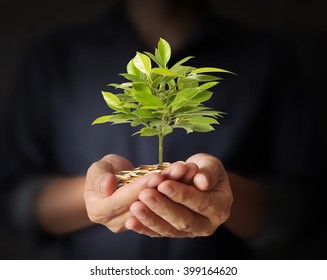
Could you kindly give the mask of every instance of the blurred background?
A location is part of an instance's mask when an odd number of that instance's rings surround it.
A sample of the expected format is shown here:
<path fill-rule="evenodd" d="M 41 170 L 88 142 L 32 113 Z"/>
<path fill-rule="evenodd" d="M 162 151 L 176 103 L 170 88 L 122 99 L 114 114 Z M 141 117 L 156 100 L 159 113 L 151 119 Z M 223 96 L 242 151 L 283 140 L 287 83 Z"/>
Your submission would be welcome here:
<path fill-rule="evenodd" d="M 211 0 L 216 10 L 219 15 L 247 25 L 258 27 L 282 37 L 290 43 L 299 59 L 308 79 L 312 85 L 312 94 L 318 107 L 323 106 L 324 90 L 323 86 L 326 57 L 327 33 L 326 1 L 321 0 L 313 0 L 309 1 L 299 0 L 250 0 L 246 1 L 238 0 L 221 0 L 217 1 Z M 23 52 L 27 47 L 54 30 L 69 25 L 76 25 L 91 21 L 107 11 L 115 0 L 96 0 L 92 1 L 84 0 L 0 0 L 0 83 L 1 87 L 0 94 L 0 125 L 3 120 L 2 113 L 6 98 L 14 82 L 16 74 L 19 69 Z M 317 120 L 322 120 L 320 115 Z"/>
<path fill-rule="evenodd" d="M 222 16 L 245 25 L 259 27 L 279 36 L 290 44 L 305 73 L 310 85 L 312 98 L 316 107 L 316 119 L 315 123 L 317 135 L 316 151 L 320 156 L 322 163 L 326 154 L 326 138 L 322 132 L 326 127 L 326 88 L 325 84 L 327 55 L 327 31 L 326 2 L 322 0 L 313 0 L 309 1 L 299 0 L 221 0 L 219 1 L 212 1 L 217 13 Z M 114 1 L 106 0 L 15 0 L 0 0 L 0 124 L 4 121 L 3 116 L 6 100 L 9 95 L 20 67 L 24 50 L 54 30 L 67 26 L 83 24 L 96 18 L 107 12 Z M 319 223 L 317 231 L 319 234 L 311 239 L 312 245 L 312 252 L 317 252 L 321 243 L 326 244 L 326 229 L 320 227 L 323 223 Z M 6 231 L 0 230 L 0 239 L 9 240 Z M 317 205 L 317 219 L 325 219 L 324 213 L 318 213 L 320 209 Z M 10 243 L 3 245 L 1 241 L 0 246 L 10 246 Z M 317 183 L 326 184 L 322 182 Z"/>
<path fill-rule="evenodd" d="M 313 0 L 309 1 L 299 0 L 250 0 L 246 1 L 238 0 L 222 0 L 212 1 L 216 8 L 216 12 L 220 15 L 248 25 L 258 26 L 270 32 L 276 33 L 290 41 L 307 74 L 308 79 L 313 79 L 313 86 L 317 85 L 318 88 L 313 88 L 312 93 L 319 95 L 320 90 L 316 82 L 320 81 L 318 75 L 324 76 L 319 70 L 323 71 L 322 64 L 322 56 L 326 57 L 325 53 L 326 47 L 325 39 L 327 31 L 326 2 L 322 0 Z M 114 0 L 96 0 L 92 1 L 81 0 L 0 0 L 0 36 L 1 40 L 0 49 L 0 82 L 1 86 L 0 95 L 0 109 L 2 113 L 4 101 L 14 81 L 15 76 L 20 65 L 23 50 L 36 40 L 57 28 L 67 25 L 74 25 L 84 23 L 93 19 L 106 12 Z"/>

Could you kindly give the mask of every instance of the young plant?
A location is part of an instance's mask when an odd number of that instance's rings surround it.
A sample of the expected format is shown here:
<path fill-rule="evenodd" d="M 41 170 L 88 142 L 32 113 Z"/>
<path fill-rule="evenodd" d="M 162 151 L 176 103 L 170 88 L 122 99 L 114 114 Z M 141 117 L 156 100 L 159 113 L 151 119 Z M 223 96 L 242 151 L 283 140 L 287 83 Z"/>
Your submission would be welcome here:
<path fill-rule="evenodd" d="M 217 118 L 222 116 L 223 112 L 217 111 L 211 108 L 205 107 L 203 103 L 211 98 L 213 92 L 209 90 L 218 84 L 221 78 L 208 73 L 222 72 L 227 73 L 233 73 L 223 69 L 212 67 L 205 67 L 199 68 L 182 65 L 193 57 L 189 56 L 179 61 L 169 68 L 168 63 L 171 57 L 171 48 L 168 42 L 160 38 L 154 53 L 144 52 L 145 53 L 137 52 L 134 58 L 131 59 L 127 65 L 127 73 L 120 74 L 128 81 L 120 84 L 114 83 L 108 85 L 120 90 L 121 93 L 101 92 L 108 106 L 113 110 L 112 114 L 97 118 L 92 124 L 97 124 L 109 122 L 116 124 L 129 123 L 134 127 L 141 126 L 143 127 L 132 135 L 139 134 L 142 136 L 157 136 L 159 141 L 158 147 L 159 155 L 158 163 L 163 164 L 163 141 L 165 136 L 173 132 L 174 129 L 180 128 L 184 129 L 187 133 L 196 132 L 208 132 L 214 130 L 213 125 L 219 124 Z M 155 67 L 151 66 L 153 61 Z"/>

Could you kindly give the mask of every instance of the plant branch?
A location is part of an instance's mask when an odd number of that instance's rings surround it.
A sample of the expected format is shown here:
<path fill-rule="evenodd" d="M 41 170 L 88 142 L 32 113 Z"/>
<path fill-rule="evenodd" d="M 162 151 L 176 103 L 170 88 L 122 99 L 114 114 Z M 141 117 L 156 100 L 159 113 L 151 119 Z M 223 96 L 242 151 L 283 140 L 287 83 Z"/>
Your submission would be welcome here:
<path fill-rule="evenodd" d="M 161 132 L 158 136 L 159 140 L 158 151 L 159 152 L 158 157 L 158 161 L 159 165 L 162 165 L 163 163 L 163 140 L 164 136 Z"/>

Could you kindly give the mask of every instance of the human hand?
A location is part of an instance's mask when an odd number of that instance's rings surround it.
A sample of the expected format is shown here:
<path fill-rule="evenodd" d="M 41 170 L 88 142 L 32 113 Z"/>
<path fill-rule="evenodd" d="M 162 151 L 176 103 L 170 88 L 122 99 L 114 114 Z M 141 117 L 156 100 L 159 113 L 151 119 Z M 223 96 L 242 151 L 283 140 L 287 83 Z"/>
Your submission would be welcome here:
<path fill-rule="evenodd" d="M 131 216 L 127 219 L 125 227 L 139 233 L 154 237 L 185 237 L 208 236 L 212 234 L 218 227 L 228 219 L 233 201 L 233 197 L 228 176 L 222 164 L 219 159 L 204 153 L 192 156 L 185 162 L 177 162 L 170 165 L 162 174 L 165 179 L 156 187 L 143 188 L 138 195 L 139 200 L 132 203 L 130 207 Z"/>
<path fill-rule="evenodd" d="M 130 210 L 130 207 L 132 203 L 138 200 L 138 196 L 141 191 L 146 188 L 155 188 L 165 179 L 162 175 L 155 173 L 147 175 L 127 185 L 117 189 L 117 181 L 115 177 L 115 174 L 122 170 L 128 170 L 133 168 L 131 163 L 121 156 L 111 154 L 104 157 L 91 165 L 87 172 L 84 193 L 84 197 L 87 213 L 92 222 L 105 225 L 109 229 L 114 232 L 120 232 L 126 230 L 125 224 L 128 219 L 132 217 Z"/>

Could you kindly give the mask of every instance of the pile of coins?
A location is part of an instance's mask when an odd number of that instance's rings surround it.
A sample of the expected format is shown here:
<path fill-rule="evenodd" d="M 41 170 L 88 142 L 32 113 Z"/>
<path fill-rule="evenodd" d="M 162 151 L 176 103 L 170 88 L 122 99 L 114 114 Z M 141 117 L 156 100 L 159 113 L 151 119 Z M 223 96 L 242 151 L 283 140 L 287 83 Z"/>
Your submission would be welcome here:
<path fill-rule="evenodd" d="M 140 178 L 149 173 L 160 173 L 169 166 L 169 163 L 162 163 L 164 164 L 146 165 L 141 165 L 131 170 L 129 170 L 121 171 L 115 175 L 117 182 L 118 188 L 121 187 L 126 184 L 130 183 L 139 178 Z"/>

